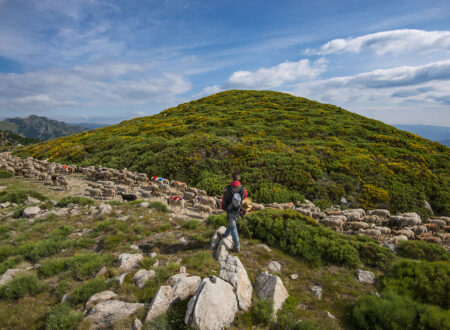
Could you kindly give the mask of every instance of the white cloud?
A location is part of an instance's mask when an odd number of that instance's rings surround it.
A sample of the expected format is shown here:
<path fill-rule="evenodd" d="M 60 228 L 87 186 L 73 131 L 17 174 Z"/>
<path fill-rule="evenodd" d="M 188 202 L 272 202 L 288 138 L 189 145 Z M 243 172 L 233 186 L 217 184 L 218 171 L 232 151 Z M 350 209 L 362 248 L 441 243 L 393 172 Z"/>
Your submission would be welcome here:
<path fill-rule="evenodd" d="M 449 109 L 450 103 L 450 60 L 414 67 L 408 66 L 372 71 L 351 76 L 339 77 L 297 84 L 290 92 L 296 95 L 314 99 L 327 103 L 336 104 L 363 115 L 392 123 L 414 123 L 441 124 L 450 125 L 450 113 Z"/>
<path fill-rule="evenodd" d="M 324 55 L 336 53 L 359 53 L 365 50 L 369 50 L 379 55 L 383 55 L 387 53 L 398 54 L 402 53 L 450 50 L 450 31 L 427 31 L 411 29 L 403 29 L 397 30 L 385 31 L 353 38 L 341 39 L 335 39 L 328 42 L 318 49 L 309 49 L 304 52 L 308 54 Z"/>
<path fill-rule="evenodd" d="M 219 92 L 223 91 L 223 88 L 218 85 L 214 85 L 212 86 L 208 86 L 204 88 L 198 93 L 192 96 L 193 99 L 195 99 L 199 98 L 213 94 L 219 93 Z"/>
<path fill-rule="evenodd" d="M 191 85 L 182 75 L 171 73 L 155 74 L 150 71 L 151 65 L 138 65 L 126 63 L 108 63 L 95 66 L 80 66 L 69 69 L 56 69 L 44 71 L 27 72 L 20 74 L 0 74 L 0 106 L 6 110 L 27 110 L 31 109 L 35 111 L 74 106 L 141 105 L 151 101 L 164 102 L 191 89 Z"/>
<path fill-rule="evenodd" d="M 261 68 L 254 72 L 246 71 L 236 71 L 228 78 L 228 85 L 232 86 L 258 89 L 273 88 L 278 87 L 286 83 L 304 79 L 312 78 L 317 76 L 326 69 L 327 63 L 325 59 L 320 59 L 312 63 L 307 59 L 303 59 L 296 62 L 290 62 L 288 61 L 269 68 Z"/>

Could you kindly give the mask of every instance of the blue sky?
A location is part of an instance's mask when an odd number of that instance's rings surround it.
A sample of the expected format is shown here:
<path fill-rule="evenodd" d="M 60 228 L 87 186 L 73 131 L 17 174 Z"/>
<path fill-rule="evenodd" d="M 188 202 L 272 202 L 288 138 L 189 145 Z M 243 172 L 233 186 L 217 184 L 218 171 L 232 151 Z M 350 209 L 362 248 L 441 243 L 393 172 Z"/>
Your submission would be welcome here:
<path fill-rule="evenodd" d="M 227 89 L 267 89 L 281 91 L 340 106 L 354 112 L 389 123 L 420 124 L 450 126 L 450 1 L 284 1 L 246 0 L 200 1 L 192 0 L 124 1 L 88 0 L 69 1 L 55 0 L 0 0 L 0 117 L 25 116 L 35 114 L 70 122 L 114 123 L 134 117 L 155 114 L 168 107 Z"/>

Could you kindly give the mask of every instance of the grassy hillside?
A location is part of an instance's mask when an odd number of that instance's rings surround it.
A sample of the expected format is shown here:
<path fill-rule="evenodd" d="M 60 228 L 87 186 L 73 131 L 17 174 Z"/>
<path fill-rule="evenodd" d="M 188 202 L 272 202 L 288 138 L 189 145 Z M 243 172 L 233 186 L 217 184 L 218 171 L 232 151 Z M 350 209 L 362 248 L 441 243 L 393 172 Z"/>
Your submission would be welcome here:
<path fill-rule="evenodd" d="M 239 170 L 254 200 L 263 202 L 297 200 L 303 195 L 321 206 L 339 201 L 344 195 L 352 205 L 366 208 L 387 207 L 394 211 L 417 211 L 423 215 L 428 214 L 423 201 L 428 199 L 436 213 L 450 214 L 450 149 L 415 135 L 347 111 L 339 107 L 320 103 L 278 92 L 264 91 L 243 91 L 231 90 L 177 106 L 150 117 L 138 118 L 115 125 L 26 147 L 18 154 L 80 164 L 99 164 L 119 168 L 123 167 L 185 181 L 195 186 L 206 189 L 210 194 L 219 194 L 231 171 Z"/>
<path fill-rule="evenodd" d="M 8 131 L 4 131 L 0 130 L 0 150 L 5 150 L 12 146 L 15 146 L 19 144 L 24 145 L 26 145 L 38 142 L 38 140 L 37 139 L 27 138 L 22 136 Z"/>
<path fill-rule="evenodd" d="M 20 134 L 26 137 L 42 140 L 46 140 L 71 134 L 75 134 L 86 130 L 83 127 L 70 125 L 63 122 L 47 119 L 49 118 L 32 115 L 26 118 L 11 118 L 0 121 L 0 130 L 7 130 L 17 134 Z"/>

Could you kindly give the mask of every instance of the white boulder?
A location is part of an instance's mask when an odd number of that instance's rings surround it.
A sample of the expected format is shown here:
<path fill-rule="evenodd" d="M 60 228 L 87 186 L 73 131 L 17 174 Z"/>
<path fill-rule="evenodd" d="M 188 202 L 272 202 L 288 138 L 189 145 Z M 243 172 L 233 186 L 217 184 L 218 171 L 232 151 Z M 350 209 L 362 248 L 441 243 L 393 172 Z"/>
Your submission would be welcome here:
<path fill-rule="evenodd" d="M 23 211 L 22 216 L 27 218 L 31 218 L 37 215 L 41 212 L 41 209 L 37 206 L 28 206 L 30 207 L 26 207 Z"/>
<path fill-rule="evenodd" d="M 127 253 L 119 255 L 119 256 L 118 260 L 120 269 L 125 272 L 127 271 L 131 271 L 139 268 L 141 263 L 143 259 L 143 255 L 141 254 L 125 254 Z"/>
<path fill-rule="evenodd" d="M 370 271 L 358 270 L 357 269 L 356 274 L 357 278 L 359 282 L 373 284 L 375 283 L 375 277 L 374 273 Z"/>
<path fill-rule="evenodd" d="M 228 257 L 220 261 L 220 278 L 231 284 L 235 288 L 239 306 L 240 309 L 245 311 L 249 309 L 251 305 L 252 296 L 253 288 L 248 276 L 246 270 L 241 262 L 238 257 L 234 256 L 228 256 Z"/>
<path fill-rule="evenodd" d="M 136 314 L 139 310 L 145 307 L 145 305 L 140 303 L 129 303 L 118 300 L 108 300 L 99 303 L 92 308 L 88 314 L 86 320 L 91 323 L 91 328 L 112 328 L 114 324 L 117 320 L 129 317 Z"/>
<path fill-rule="evenodd" d="M 202 330 L 217 330 L 229 327 L 232 323 L 238 310 L 238 303 L 232 285 L 221 279 L 214 276 L 213 277 L 203 279 L 197 291 L 189 302 L 185 319 L 186 324 Z"/>
<path fill-rule="evenodd" d="M 89 298 L 85 305 L 85 311 L 89 311 L 91 309 L 97 304 L 101 302 L 109 300 L 118 299 L 119 297 L 117 294 L 112 291 L 108 290 L 101 292 L 95 294 Z"/>
<path fill-rule="evenodd" d="M 274 303 L 274 312 L 275 314 L 282 306 L 285 301 L 289 295 L 281 280 L 278 276 L 270 274 L 266 271 L 257 276 L 256 281 L 255 289 L 257 294 L 259 298 L 267 300 L 272 299 Z"/>
<path fill-rule="evenodd" d="M 156 275 L 154 270 L 149 270 L 141 269 L 137 272 L 136 272 L 133 278 L 134 281 L 137 287 L 141 289 L 144 288 L 144 287 L 148 280 Z"/>
<path fill-rule="evenodd" d="M 161 286 L 155 295 L 152 301 L 147 315 L 145 321 L 146 323 L 151 321 L 154 318 L 166 312 L 169 308 L 173 300 L 173 292 L 172 287 L 168 286 Z"/>

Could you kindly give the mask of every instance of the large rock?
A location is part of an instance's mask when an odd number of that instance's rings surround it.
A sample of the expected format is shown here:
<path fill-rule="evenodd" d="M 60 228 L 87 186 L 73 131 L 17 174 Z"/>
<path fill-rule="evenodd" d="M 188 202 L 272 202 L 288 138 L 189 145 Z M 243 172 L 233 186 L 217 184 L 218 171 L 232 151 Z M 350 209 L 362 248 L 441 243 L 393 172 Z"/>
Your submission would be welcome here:
<path fill-rule="evenodd" d="M 118 260 L 120 269 L 125 272 L 134 270 L 139 268 L 143 259 L 143 255 L 141 254 L 120 254 Z"/>
<path fill-rule="evenodd" d="M 37 206 L 29 206 L 31 207 L 26 207 L 23 211 L 22 216 L 24 217 L 31 218 L 37 215 L 41 212 L 41 209 Z"/>
<path fill-rule="evenodd" d="M 251 283 L 248 277 L 246 270 L 241 262 L 238 257 L 234 256 L 229 256 L 226 258 L 221 260 L 220 265 L 220 278 L 221 278 L 229 283 L 235 288 L 239 306 L 240 309 L 245 311 L 249 309 L 251 305 L 251 303 L 253 288 Z"/>
<path fill-rule="evenodd" d="M 184 300 L 194 295 L 200 285 L 201 279 L 199 276 L 190 276 L 186 273 L 182 273 L 173 276 L 168 279 L 168 284 L 172 286 L 173 292 L 173 299 L 179 299 Z"/>
<path fill-rule="evenodd" d="M 219 278 L 214 276 L 210 278 L 203 279 L 197 291 L 189 302 L 185 319 L 185 323 L 201 330 L 220 330 L 230 326 L 234 320 L 236 313 L 238 310 L 238 303 L 232 285 Z"/>
<path fill-rule="evenodd" d="M 115 293 L 112 291 L 108 290 L 106 291 L 100 292 L 95 294 L 89 298 L 85 305 L 85 311 L 88 311 L 94 307 L 95 305 L 104 301 L 110 300 L 117 299 L 120 297 Z"/>
<path fill-rule="evenodd" d="M 26 201 L 25 202 L 26 205 L 29 205 L 38 204 L 42 202 L 38 199 L 30 196 L 28 196 Z"/>
<path fill-rule="evenodd" d="M 141 269 L 134 275 L 133 280 L 134 280 L 137 287 L 141 289 L 144 287 L 148 280 L 156 275 L 154 270 L 149 270 Z"/>
<path fill-rule="evenodd" d="M 173 292 L 172 287 L 168 286 L 161 286 L 155 295 L 151 303 L 145 322 L 150 322 L 154 318 L 166 312 L 170 306 L 173 300 Z"/>
<path fill-rule="evenodd" d="M 257 294 L 259 298 L 267 300 L 272 299 L 274 304 L 274 315 L 280 309 L 285 301 L 289 295 L 281 280 L 278 276 L 270 274 L 266 271 L 257 276 L 255 289 Z"/>
<path fill-rule="evenodd" d="M 145 307 L 145 305 L 140 303 L 129 303 L 118 300 L 108 300 L 99 303 L 92 308 L 85 319 L 91 323 L 91 329 L 112 328 L 115 322 L 120 319 L 127 318 L 131 316 L 136 314 L 139 310 Z"/>
<path fill-rule="evenodd" d="M 361 270 L 357 270 L 356 273 L 357 278 L 359 282 L 373 284 L 375 283 L 375 276 L 373 272 Z"/>

